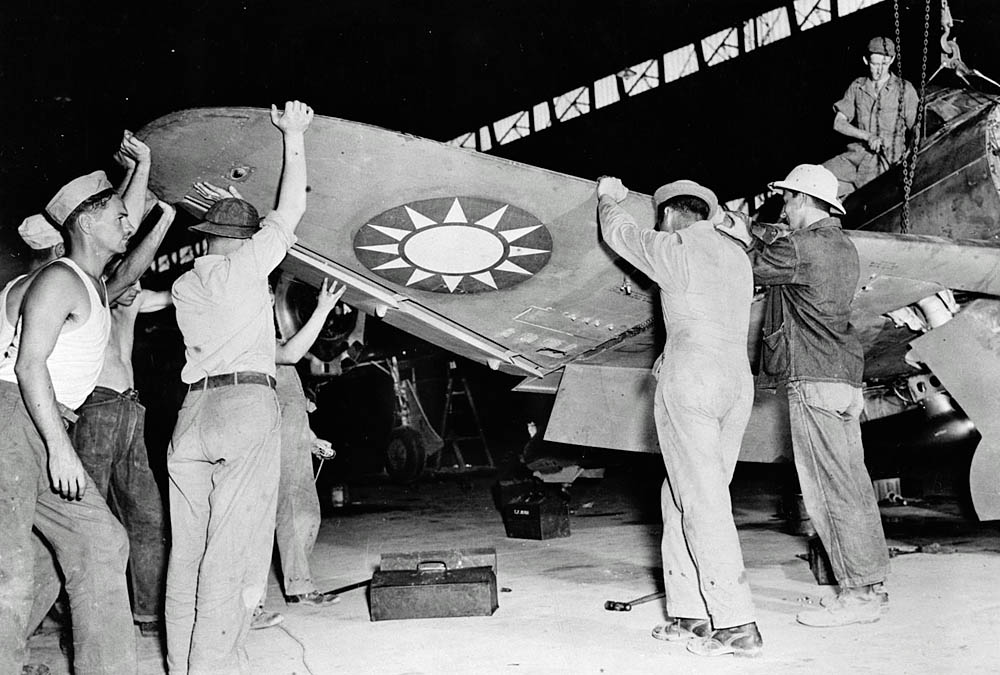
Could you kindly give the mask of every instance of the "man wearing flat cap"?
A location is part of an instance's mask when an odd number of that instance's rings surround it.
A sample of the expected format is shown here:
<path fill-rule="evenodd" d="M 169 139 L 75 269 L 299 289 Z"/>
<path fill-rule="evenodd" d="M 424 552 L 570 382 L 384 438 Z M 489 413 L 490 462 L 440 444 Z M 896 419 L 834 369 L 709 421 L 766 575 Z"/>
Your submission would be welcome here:
<path fill-rule="evenodd" d="M 837 176 L 839 182 L 838 195 L 842 198 L 877 177 L 902 158 L 906 143 L 906 135 L 914 126 L 917 114 L 918 96 L 913 86 L 901 77 L 891 73 L 890 68 L 895 59 L 895 45 L 888 37 L 874 37 L 867 45 L 867 56 L 863 59 L 869 71 L 868 76 L 855 79 L 849 86 L 841 99 L 834 104 L 835 118 L 833 124 L 834 130 L 852 140 L 844 152 L 822 164 Z"/>
<path fill-rule="evenodd" d="M 124 204 L 101 171 L 75 179 L 61 189 L 45 208 L 48 218 L 65 229 L 70 253 L 36 272 L 18 304 L 20 318 L 15 335 L 0 360 L 0 480 L 0 532 L 0 672 L 20 673 L 24 658 L 34 572 L 33 526 L 52 548 L 62 570 L 73 617 L 74 667 L 80 673 L 135 673 L 136 665 L 135 643 L 125 575 L 128 545 L 125 533 L 88 476 L 71 443 L 66 427 L 97 381 L 110 332 L 109 295 L 102 272 L 112 257 L 125 251 L 133 229 Z"/>
<path fill-rule="evenodd" d="M 762 646 L 732 511 L 729 488 L 753 401 L 753 384 L 747 353 L 747 338 L 753 289 L 751 267 L 742 246 L 715 227 L 726 218 L 713 192 L 692 181 L 681 180 L 663 186 L 654 193 L 654 206 L 660 231 L 641 227 L 622 204 L 628 192 L 617 178 L 602 177 L 597 186 L 599 223 L 604 240 L 612 249 L 658 285 L 666 333 L 665 348 L 653 368 L 658 382 L 654 402 L 655 423 L 667 475 L 660 492 L 664 526 L 662 550 L 668 622 L 653 629 L 653 637 L 668 641 L 687 641 L 687 650 L 706 657 L 727 654 L 757 656 Z"/>
<path fill-rule="evenodd" d="M 889 570 L 887 548 L 871 480 L 864 463 L 859 418 L 862 408 L 863 350 L 850 320 L 851 304 L 860 274 L 859 257 L 852 241 L 843 233 L 838 216 L 846 213 L 837 196 L 837 178 L 823 166 L 797 165 L 784 180 L 771 183 L 769 187 L 782 193 L 787 234 L 757 242 L 750 252 L 755 283 L 767 288 L 759 384 L 763 388 L 785 387 L 789 403 L 793 454 L 806 510 L 829 556 L 840 594 L 819 608 L 800 612 L 796 619 L 802 624 L 819 627 L 876 622 L 888 598 L 882 587 Z"/>
<path fill-rule="evenodd" d="M 275 522 L 279 468 L 279 407 L 275 392 L 275 331 L 267 277 L 285 256 L 306 206 L 306 172 L 304 133 L 313 118 L 312 109 L 298 101 L 289 101 L 281 113 L 272 105 L 271 122 L 283 133 L 284 163 L 276 208 L 261 220 L 252 204 L 237 198 L 220 199 L 192 229 L 207 236 L 208 250 L 171 288 L 178 324 L 184 338 L 186 359 L 181 376 L 188 390 L 177 420 L 168 455 L 172 546 L 168 565 L 166 607 L 168 662 L 170 673 L 246 673 L 249 667 L 245 644 L 252 614 L 265 589 Z"/>

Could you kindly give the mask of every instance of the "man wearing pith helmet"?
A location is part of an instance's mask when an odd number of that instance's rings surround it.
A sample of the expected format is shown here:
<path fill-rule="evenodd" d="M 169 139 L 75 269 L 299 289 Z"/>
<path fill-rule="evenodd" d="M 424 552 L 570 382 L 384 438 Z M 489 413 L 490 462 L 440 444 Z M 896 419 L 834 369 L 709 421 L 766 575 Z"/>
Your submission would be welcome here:
<path fill-rule="evenodd" d="M 837 178 L 822 166 L 805 164 L 795 167 L 785 179 L 771 183 L 769 187 L 782 193 L 787 233 L 758 242 L 751 254 L 755 283 L 767 288 L 759 387 L 774 388 L 784 384 L 789 402 L 794 459 L 807 512 L 828 553 L 839 588 L 839 595 L 819 608 L 800 612 L 797 621 L 808 626 L 834 626 L 877 621 L 889 598 L 882 588 L 889 566 L 886 545 L 872 484 L 864 462 L 859 419 L 862 408 L 863 350 L 850 320 L 851 303 L 859 278 L 859 258 L 853 243 L 843 232 L 838 216 L 846 213 L 837 196 Z"/>
<path fill-rule="evenodd" d="M 180 376 L 189 389 L 179 414 L 168 455 L 172 547 L 168 568 L 165 612 L 170 673 L 247 673 L 249 668 L 245 645 L 253 611 L 264 590 L 272 546 L 279 471 L 279 410 L 275 392 L 275 333 L 267 278 L 295 241 L 295 229 L 306 208 L 306 168 L 303 136 L 313 117 L 313 110 L 300 101 L 289 101 L 281 113 L 272 105 L 271 122 L 282 132 L 284 164 L 276 209 L 261 219 L 253 205 L 237 197 L 218 200 L 192 230 L 206 235 L 209 251 L 172 285 L 172 295 L 185 345 L 185 363 Z"/>
<path fill-rule="evenodd" d="M 845 151 L 825 162 L 824 166 L 834 173 L 839 181 L 838 196 L 842 198 L 872 180 L 902 158 L 905 148 L 906 134 L 916 123 L 918 96 L 913 86 L 901 77 L 890 72 L 890 67 L 895 60 L 896 52 L 893 41 L 885 37 L 874 37 L 867 44 L 867 54 L 863 59 L 868 69 L 868 75 L 853 80 L 842 97 L 834 105 L 835 118 L 833 124 L 834 130 L 852 140 Z"/>
<path fill-rule="evenodd" d="M 658 285 L 667 340 L 653 370 L 658 382 L 654 402 L 654 417 L 667 476 L 660 491 L 663 522 L 662 552 L 668 621 L 653 628 L 653 636 L 664 641 L 687 642 L 687 650 L 703 656 L 726 655 L 755 656 L 761 653 L 762 645 L 731 507 L 729 488 L 753 401 L 753 383 L 747 355 L 749 312 L 753 294 L 752 272 L 742 244 L 732 240 L 721 225 L 730 217 L 721 211 L 714 192 L 690 180 L 680 180 L 663 186 L 654 193 L 654 207 L 660 231 L 641 227 L 623 205 L 628 193 L 619 179 L 604 177 L 597 184 L 599 222 L 605 243 Z"/>

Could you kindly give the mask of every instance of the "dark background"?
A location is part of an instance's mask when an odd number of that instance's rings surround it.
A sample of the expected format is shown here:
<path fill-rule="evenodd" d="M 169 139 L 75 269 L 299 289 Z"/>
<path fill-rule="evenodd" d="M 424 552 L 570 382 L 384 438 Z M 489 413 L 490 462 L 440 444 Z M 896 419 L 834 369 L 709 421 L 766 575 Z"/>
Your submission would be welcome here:
<path fill-rule="evenodd" d="M 264 2 L 222 0 L 150 4 L 36 1 L 9 3 L 0 14 L 0 101 L 3 105 L 0 173 L 0 278 L 10 276 L 11 261 L 24 256 L 15 228 L 25 216 L 39 211 L 61 185 L 77 175 L 107 166 L 125 128 L 136 129 L 170 111 L 203 106 L 267 106 L 294 97 L 310 103 L 319 114 L 341 117 L 445 141 L 782 5 L 778 0 L 628 0 L 605 4 L 549 0 Z M 799 162 L 822 162 L 844 144 L 831 129 L 833 104 L 853 78 L 864 74 L 865 44 L 874 34 L 893 36 L 893 0 L 889 0 L 504 146 L 494 148 L 494 154 L 580 176 L 620 175 L 631 188 L 645 192 L 681 176 L 705 182 L 726 199 L 755 193 Z M 965 62 L 1000 80 L 1000 15 L 995 0 L 950 0 Z M 160 378 L 183 358 L 175 331 L 156 320 L 140 322 L 136 353 L 138 377 Z M 536 417 L 530 397 L 520 398 L 523 412 L 513 420 L 499 399 L 514 381 L 497 382 L 468 363 L 487 420 L 523 437 L 523 418 Z M 898 0 L 903 32 L 902 74 L 919 85 L 925 0 Z M 382 382 L 365 407 L 352 412 L 384 430 L 392 398 Z M 939 65 L 939 0 L 934 0 L 930 15 L 928 74 Z M 165 410 L 179 401 L 171 386 L 151 390 L 152 405 Z M 330 384 L 331 408 L 358 386 Z M 170 417 L 150 421 L 159 434 L 169 433 Z"/>
<path fill-rule="evenodd" d="M 318 113 L 360 121 L 444 141 L 783 4 L 777 0 L 631 0 L 593 5 L 562 0 L 486 0 L 289 2 L 117 3 L 35 1 L 8 4 L 0 16 L 0 93 L 4 108 L 0 174 L 0 227 L 5 232 L 43 205 L 64 181 L 107 163 L 125 127 L 135 129 L 164 114 L 188 107 L 237 105 L 264 106 L 294 97 L 309 102 Z M 672 83 L 499 148 L 496 154 L 581 176 L 615 172 L 636 189 L 649 192 L 665 180 L 682 174 L 706 182 L 727 198 L 750 193 L 798 162 L 824 160 L 843 143 L 831 130 L 831 106 L 852 78 L 863 74 L 864 45 L 872 34 L 893 35 L 893 1 L 889 0 Z M 999 15 L 994 0 L 951 0 L 952 14 L 963 21 L 954 30 L 967 63 L 1000 80 Z M 919 82 L 924 0 L 901 0 L 904 75 Z M 939 0 L 932 1 L 929 70 L 938 67 Z"/>

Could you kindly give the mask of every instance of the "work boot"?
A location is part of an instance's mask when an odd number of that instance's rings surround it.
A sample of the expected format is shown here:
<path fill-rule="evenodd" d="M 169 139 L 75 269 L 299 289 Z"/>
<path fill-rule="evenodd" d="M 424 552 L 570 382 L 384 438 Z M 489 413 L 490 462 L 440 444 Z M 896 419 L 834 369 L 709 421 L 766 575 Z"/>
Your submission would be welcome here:
<path fill-rule="evenodd" d="M 661 640 L 671 642 L 686 640 L 708 636 L 712 631 L 710 620 L 703 618 L 668 617 L 667 623 L 656 625 L 652 631 L 652 637 Z"/>
<path fill-rule="evenodd" d="M 308 593 L 286 596 L 286 602 L 290 604 L 301 604 L 313 606 L 326 606 L 340 602 L 340 596 L 333 592 L 321 593 L 317 591 L 312 591 Z"/>
<path fill-rule="evenodd" d="M 821 602 L 821 608 L 801 611 L 795 618 L 801 624 L 814 627 L 831 627 L 848 625 L 856 623 L 873 623 L 879 620 L 884 598 L 886 605 L 888 601 L 888 594 L 883 592 L 874 592 L 870 586 L 863 593 L 853 589 L 844 589 L 835 597 L 827 601 Z"/>
<path fill-rule="evenodd" d="M 258 606 L 253 613 L 250 629 L 255 630 L 263 629 L 275 626 L 281 623 L 284 619 L 282 614 L 265 610 L 263 607 Z"/>
<path fill-rule="evenodd" d="M 758 657 L 762 652 L 763 641 L 755 622 L 738 626 L 713 630 L 710 635 L 693 639 L 688 642 L 687 651 L 700 656 L 719 656 L 729 654 L 740 657 Z"/>

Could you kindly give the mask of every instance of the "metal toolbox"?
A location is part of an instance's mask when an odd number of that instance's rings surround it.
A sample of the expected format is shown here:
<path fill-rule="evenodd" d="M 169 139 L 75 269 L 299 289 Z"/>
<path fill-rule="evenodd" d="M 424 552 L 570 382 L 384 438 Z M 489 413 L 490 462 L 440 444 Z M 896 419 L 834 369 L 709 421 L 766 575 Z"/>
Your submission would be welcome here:
<path fill-rule="evenodd" d="M 380 569 L 373 574 L 370 592 L 370 616 L 372 621 L 403 619 L 472 616 L 491 616 L 498 607 L 496 572 L 496 552 L 494 548 L 471 548 L 382 554 Z"/>
<path fill-rule="evenodd" d="M 570 530 L 568 506 L 561 497 L 538 494 L 527 494 L 513 499 L 503 506 L 503 516 L 507 537 L 513 538 L 536 539 L 540 540 L 570 536 Z"/>

